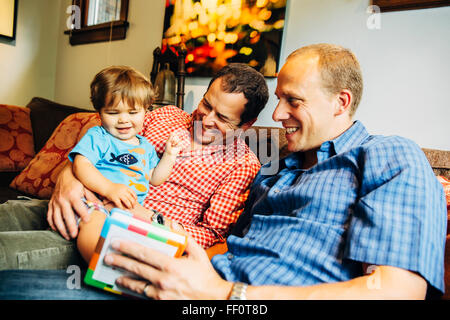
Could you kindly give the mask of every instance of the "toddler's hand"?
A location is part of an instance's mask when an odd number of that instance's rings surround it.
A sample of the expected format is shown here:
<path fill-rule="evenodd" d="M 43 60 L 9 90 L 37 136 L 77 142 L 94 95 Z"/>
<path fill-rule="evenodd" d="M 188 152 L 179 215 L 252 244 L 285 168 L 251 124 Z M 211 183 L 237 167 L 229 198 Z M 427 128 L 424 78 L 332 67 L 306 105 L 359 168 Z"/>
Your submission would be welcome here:
<path fill-rule="evenodd" d="M 113 202 L 116 207 L 123 209 L 133 209 L 137 201 L 137 196 L 135 192 L 131 189 L 125 185 L 116 183 L 112 183 L 111 188 L 110 187 L 106 196 L 109 200 Z"/>
<path fill-rule="evenodd" d="M 179 152 L 183 149 L 183 140 L 177 132 L 172 132 L 167 140 L 165 152 L 169 155 L 175 157 L 177 156 Z"/>

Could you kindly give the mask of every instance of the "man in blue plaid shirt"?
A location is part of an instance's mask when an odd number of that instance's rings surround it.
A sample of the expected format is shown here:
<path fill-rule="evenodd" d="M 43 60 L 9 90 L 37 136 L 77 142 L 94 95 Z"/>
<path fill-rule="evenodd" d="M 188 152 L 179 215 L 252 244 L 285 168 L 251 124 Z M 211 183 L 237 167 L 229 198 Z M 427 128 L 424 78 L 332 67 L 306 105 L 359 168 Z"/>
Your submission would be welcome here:
<path fill-rule="evenodd" d="M 113 247 L 127 255 L 111 254 L 104 259 L 106 263 L 132 271 L 148 281 L 120 277 L 117 284 L 156 299 L 422 299 L 429 293 L 442 293 L 444 289 L 444 252 L 446 228 L 446 208 L 443 190 L 433 173 L 424 154 L 416 144 L 404 138 L 369 135 L 361 122 L 351 120 L 362 96 L 362 77 L 358 61 L 350 51 L 339 46 L 320 44 L 302 48 L 292 53 L 279 73 L 276 92 L 279 102 L 273 114 L 273 120 L 281 122 L 286 131 L 289 150 L 294 153 L 279 161 L 279 170 L 274 174 L 266 174 L 263 167 L 253 183 L 244 214 L 240 218 L 233 233 L 227 240 L 228 252 L 214 257 L 210 262 L 204 250 L 190 238 L 186 250 L 188 255 L 177 260 L 139 245 L 124 241 L 113 243 Z"/>

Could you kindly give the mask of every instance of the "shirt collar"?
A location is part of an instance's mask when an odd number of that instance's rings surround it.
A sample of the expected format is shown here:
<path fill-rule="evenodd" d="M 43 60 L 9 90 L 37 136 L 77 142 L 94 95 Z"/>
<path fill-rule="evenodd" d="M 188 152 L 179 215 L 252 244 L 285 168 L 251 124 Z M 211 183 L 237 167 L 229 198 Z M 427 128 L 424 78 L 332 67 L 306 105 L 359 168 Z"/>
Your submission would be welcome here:
<path fill-rule="evenodd" d="M 334 153 L 330 156 L 342 153 L 351 149 L 352 148 L 361 144 L 370 136 L 366 129 L 364 125 L 358 120 L 356 120 L 351 127 L 342 134 L 333 140 L 329 141 L 334 145 Z"/>
<path fill-rule="evenodd" d="M 357 119 L 347 130 L 336 138 L 335 139 L 324 142 L 318 150 L 317 153 L 318 163 L 319 163 L 337 154 L 339 154 L 349 150 L 354 147 L 362 144 L 369 136 L 369 134 L 366 129 L 364 125 Z M 302 164 L 302 157 L 301 152 L 297 152 L 290 155 L 283 160 L 287 168 L 292 169 L 296 168 L 300 168 Z"/>

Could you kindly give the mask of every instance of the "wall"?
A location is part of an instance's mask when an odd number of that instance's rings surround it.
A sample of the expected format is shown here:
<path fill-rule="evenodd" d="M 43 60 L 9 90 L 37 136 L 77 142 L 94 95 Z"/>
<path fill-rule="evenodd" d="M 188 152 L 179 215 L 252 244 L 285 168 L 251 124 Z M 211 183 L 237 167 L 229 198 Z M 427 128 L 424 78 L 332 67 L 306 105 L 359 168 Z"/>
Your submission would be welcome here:
<path fill-rule="evenodd" d="M 372 134 L 393 134 L 405 136 L 413 140 L 423 147 L 436 148 L 450 150 L 450 136 L 449 132 L 450 106 L 448 95 L 450 91 L 450 33 L 450 7 L 381 13 L 381 29 L 369 30 L 366 23 L 370 15 L 365 12 L 370 1 L 350 0 L 292 0 L 290 6 L 286 28 L 285 47 L 282 57 L 282 62 L 288 53 L 306 44 L 324 42 L 340 44 L 353 50 L 361 63 L 365 85 L 363 97 L 355 118 L 362 120 Z"/>
<path fill-rule="evenodd" d="M 369 15 L 366 11 L 371 0 L 289 0 L 281 58 L 282 63 L 290 52 L 301 46 L 313 43 L 328 42 L 343 45 L 353 50 L 359 59 L 362 67 L 365 84 L 363 99 L 355 117 L 363 121 L 372 134 L 398 134 L 416 141 L 420 146 L 450 150 L 448 127 L 450 112 L 447 96 L 450 91 L 450 41 L 450 7 L 383 13 L 381 17 L 381 30 L 368 30 L 366 23 Z M 68 15 L 64 13 L 71 0 L 61 0 L 58 36 L 55 100 L 59 102 L 89 108 L 89 84 L 94 74 L 109 64 L 128 64 L 149 75 L 151 67 L 153 49 L 161 44 L 164 8 L 164 0 L 157 1 L 137 0 L 130 1 L 129 14 L 130 27 L 125 40 L 88 45 L 70 46 L 68 36 L 62 34 Z M 188 113 L 193 110 L 203 95 L 208 79 L 187 79 L 185 103 Z M 271 115 L 276 104 L 275 92 L 276 79 L 268 79 L 270 94 L 269 102 L 256 124 L 261 125 L 279 125 L 272 121 Z"/>
<path fill-rule="evenodd" d="M 55 101 L 88 109 L 92 108 L 89 99 L 89 85 L 96 73 L 108 65 L 129 65 L 149 76 L 151 69 L 153 57 L 153 51 L 156 47 L 161 45 L 161 38 L 163 29 L 164 7 L 165 1 L 159 1 L 137 0 L 129 1 L 128 20 L 130 24 L 127 33 L 126 39 L 115 41 L 73 46 L 70 45 L 68 35 L 63 34 L 63 30 L 67 29 L 66 22 L 69 16 L 66 12 L 66 8 L 71 5 L 72 0 L 62 0 L 60 10 L 62 14 L 59 23 L 60 30 L 58 34 L 59 39 L 56 78 Z"/>
<path fill-rule="evenodd" d="M 54 100 L 57 42 L 58 22 L 60 13 L 59 5 L 55 6 L 55 0 L 19 0 L 16 34 L 16 41 L 0 40 L 0 103 L 25 106 L 34 96 L 39 96 Z"/>

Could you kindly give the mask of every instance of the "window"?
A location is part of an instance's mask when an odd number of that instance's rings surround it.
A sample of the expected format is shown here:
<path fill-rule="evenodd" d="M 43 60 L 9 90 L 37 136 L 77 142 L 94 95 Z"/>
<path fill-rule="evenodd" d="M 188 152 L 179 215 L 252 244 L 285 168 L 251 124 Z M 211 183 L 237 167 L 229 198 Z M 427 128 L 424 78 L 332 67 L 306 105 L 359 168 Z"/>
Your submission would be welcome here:
<path fill-rule="evenodd" d="M 113 21 L 120 20 L 120 14 L 121 0 L 91 0 L 87 3 L 89 3 L 87 22 L 87 25 L 90 26 Z"/>
<path fill-rule="evenodd" d="M 128 8 L 128 0 L 72 0 L 72 7 L 69 7 L 67 13 L 72 13 L 72 16 L 68 18 L 68 23 L 71 28 L 63 33 L 69 34 L 70 45 L 76 45 L 97 42 L 125 39 L 128 26 L 127 18 Z"/>

